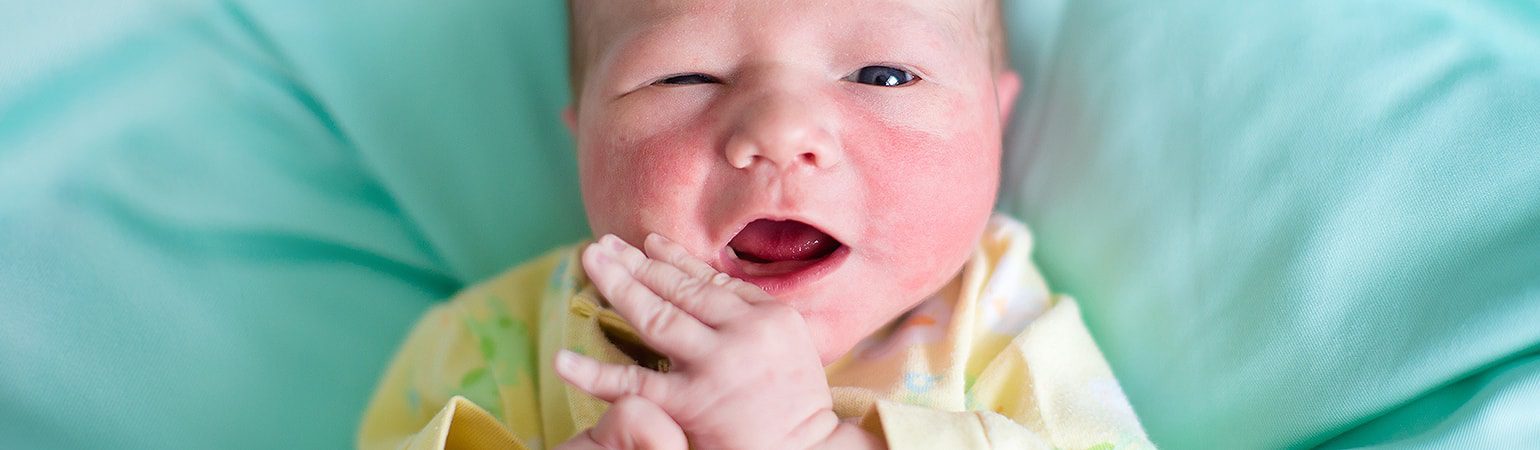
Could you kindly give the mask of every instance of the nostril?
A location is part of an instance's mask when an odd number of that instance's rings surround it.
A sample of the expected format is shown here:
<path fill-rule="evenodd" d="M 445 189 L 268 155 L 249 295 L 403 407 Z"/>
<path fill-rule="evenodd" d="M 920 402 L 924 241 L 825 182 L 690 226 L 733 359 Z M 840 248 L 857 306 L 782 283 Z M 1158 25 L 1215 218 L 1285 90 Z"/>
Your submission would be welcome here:
<path fill-rule="evenodd" d="M 817 156 L 811 152 L 802 153 L 799 157 L 801 161 L 810 165 L 816 165 L 817 161 Z"/>

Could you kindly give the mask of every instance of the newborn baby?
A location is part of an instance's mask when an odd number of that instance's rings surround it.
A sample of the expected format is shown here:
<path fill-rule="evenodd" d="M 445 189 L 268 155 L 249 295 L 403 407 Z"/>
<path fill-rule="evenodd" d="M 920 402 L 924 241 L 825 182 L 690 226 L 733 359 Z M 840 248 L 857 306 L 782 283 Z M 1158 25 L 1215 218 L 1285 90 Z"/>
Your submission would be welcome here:
<path fill-rule="evenodd" d="M 1050 295 L 1029 259 L 1031 241 L 1023 225 L 991 213 L 997 190 L 1003 125 L 1020 83 L 1005 61 L 999 5 L 991 0 L 575 0 L 571 3 L 573 104 L 564 117 L 576 137 L 583 198 L 596 243 L 560 249 L 456 295 L 419 321 L 380 385 L 360 430 L 360 446 L 374 448 L 870 448 L 1119 448 L 1150 445 L 1070 300 Z"/>

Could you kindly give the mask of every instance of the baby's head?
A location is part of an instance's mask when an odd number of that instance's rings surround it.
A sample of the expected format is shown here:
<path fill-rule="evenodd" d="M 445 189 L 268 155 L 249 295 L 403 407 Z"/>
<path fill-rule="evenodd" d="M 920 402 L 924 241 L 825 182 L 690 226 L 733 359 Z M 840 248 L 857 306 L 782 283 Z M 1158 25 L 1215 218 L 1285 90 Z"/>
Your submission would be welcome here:
<path fill-rule="evenodd" d="M 1020 84 L 1005 62 L 997 0 L 793 0 L 771 1 L 678 0 L 572 0 L 574 106 L 566 117 L 576 136 L 583 198 L 594 235 L 613 234 L 638 245 L 650 231 L 669 237 L 721 271 L 757 284 L 804 315 L 825 363 L 840 357 L 860 340 L 947 284 L 970 255 L 991 213 L 998 184 L 1002 124 Z"/>

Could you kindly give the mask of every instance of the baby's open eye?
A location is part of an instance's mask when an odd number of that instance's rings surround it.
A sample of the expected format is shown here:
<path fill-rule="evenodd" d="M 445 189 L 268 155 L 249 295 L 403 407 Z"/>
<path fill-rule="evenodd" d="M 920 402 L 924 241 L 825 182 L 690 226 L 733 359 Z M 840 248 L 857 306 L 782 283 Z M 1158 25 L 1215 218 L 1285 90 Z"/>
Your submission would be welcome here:
<path fill-rule="evenodd" d="M 690 85 L 716 83 L 721 82 L 717 78 L 707 75 L 696 73 L 690 73 L 671 76 L 657 81 L 653 84 L 660 85 Z"/>
<path fill-rule="evenodd" d="M 846 77 L 846 80 L 869 85 L 888 87 L 899 87 L 911 84 L 920 78 L 905 70 L 888 66 L 874 65 L 864 67 Z"/>

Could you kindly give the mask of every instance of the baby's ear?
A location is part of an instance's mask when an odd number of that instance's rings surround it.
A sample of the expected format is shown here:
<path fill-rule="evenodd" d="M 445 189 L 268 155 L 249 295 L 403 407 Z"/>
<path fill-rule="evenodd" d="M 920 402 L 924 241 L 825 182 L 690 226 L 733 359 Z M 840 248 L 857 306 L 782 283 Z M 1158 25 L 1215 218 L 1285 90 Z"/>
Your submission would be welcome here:
<path fill-rule="evenodd" d="M 1002 125 L 1010 122 L 1015 102 L 1021 88 L 1021 81 L 1019 75 L 1013 70 L 998 71 L 995 77 L 995 89 Z"/>
<path fill-rule="evenodd" d="M 562 109 L 561 116 L 562 121 L 568 129 L 570 134 L 575 138 L 577 133 L 576 124 L 576 118 L 574 108 L 571 104 Z"/>

